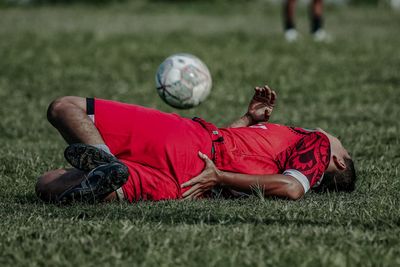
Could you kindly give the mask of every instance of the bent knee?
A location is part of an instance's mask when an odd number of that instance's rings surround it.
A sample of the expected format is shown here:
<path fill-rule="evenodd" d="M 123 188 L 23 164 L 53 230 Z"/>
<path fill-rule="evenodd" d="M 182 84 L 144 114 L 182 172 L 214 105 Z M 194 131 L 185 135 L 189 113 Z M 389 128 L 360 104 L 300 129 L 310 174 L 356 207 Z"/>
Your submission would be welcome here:
<path fill-rule="evenodd" d="M 49 182 L 47 177 L 48 176 L 44 175 L 38 178 L 35 188 L 36 195 L 42 200 L 48 202 L 50 202 L 52 199 L 52 193 L 51 186 L 49 186 Z"/>
<path fill-rule="evenodd" d="M 287 194 L 288 192 L 288 198 L 291 200 L 297 200 L 301 199 L 304 195 L 305 193 L 304 189 L 301 184 L 300 184 L 297 182 L 288 187 Z"/>
<path fill-rule="evenodd" d="M 39 177 L 35 186 L 35 190 L 37 197 L 38 197 L 42 200 L 48 202 L 50 201 L 50 195 L 51 195 L 49 191 L 48 192 L 48 187 L 47 187 L 45 182 L 45 178 L 46 177 L 43 176 Z"/>
<path fill-rule="evenodd" d="M 55 124 L 65 115 L 67 110 L 76 107 L 74 108 L 79 108 L 85 111 L 86 113 L 86 102 L 85 98 L 73 96 L 64 96 L 56 99 L 49 104 L 47 111 L 47 117 L 49 122 L 54 125 Z"/>
<path fill-rule="evenodd" d="M 58 169 L 60 170 L 55 170 L 44 173 L 42 176 L 38 177 L 37 182 L 35 186 L 35 191 L 37 196 L 42 200 L 48 202 L 55 201 L 59 192 L 58 191 L 56 185 L 54 181 L 63 174 L 65 173 L 65 169 Z"/>

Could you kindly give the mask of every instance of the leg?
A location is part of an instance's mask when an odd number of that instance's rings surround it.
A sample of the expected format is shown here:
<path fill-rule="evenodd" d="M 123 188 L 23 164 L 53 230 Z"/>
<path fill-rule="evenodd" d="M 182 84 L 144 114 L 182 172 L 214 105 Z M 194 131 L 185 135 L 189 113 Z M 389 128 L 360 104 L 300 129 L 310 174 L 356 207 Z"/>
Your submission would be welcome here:
<path fill-rule="evenodd" d="M 294 17 L 296 0 L 285 0 L 283 6 L 284 29 L 285 31 L 285 39 L 289 42 L 293 42 L 297 40 L 298 38 L 298 34 L 295 28 Z"/>
<path fill-rule="evenodd" d="M 310 9 L 311 16 L 311 32 L 314 33 L 321 29 L 322 27 L 322 19 L 323 7 L 322 0 L 313 0 L 311 6 L 311 11 Z"/>
<path fill-rule="evenodd" d="M 83 180 L 85 173 L 77 169 L 55 169 L 57 170 L 52 170 L 45 173 L 39 177 L 35 189 L 36 193 L 38 197 L 47 202 L 55 201 L 59 195 L 69 188 L 78 184 Z"/>
<path fill-rule="evenodd" d="M 43 201 L 50 202 L 55 202 L 60 195 L 68 189 L 77 185 L 81 183 L 86 176 L 85 172 L 75 169 L 58 169 L 47 172 L 40 177 L 38 179 L 36 186 L 36 193 Z M 114 191 L 103 200 L 107 201 L 111 201 L 116 199 L 116 195 Z"/>
<path fill-rule="evenodd" d="M 294 20 L 294 16 L 295 10 L 296 0 L 285 0 L 283 4 L 283 10 L 284 24 L 284 28 L 285 32 L 287 30 L 294 29 L 295 27 Z"/>
<path fill-rule="evenodd" d="M 99 132 L 92 121 L 87 115 L 86 108 L 86 100 L 85 98 L 70 96 L 55 99 L 50 105 L 47 112 L 47 117 L 49 121 L 60 133 L 68 144 L 76 143 L 95 144 L 105 144 Z"/>
<path fill-rule="evenodd" d="M 121 186 L 126 179 L 128 174 L 125 166 L 118 162 L 114 162 L 114 157 L 107 154 L 107 162 L 97 162 L 89 168 L 86 165 L 94 162 L 94 158 L 91 162 L 89 155 L 85 154 L 83 156 L 70 163 L 81 170 L 59 170 L 51 171 L 43 175 L 39 180 L 36 188 L 39 196 L 44 200 L 49 201 L 54 201 L 59 198 L 72 200 L 78 198 L 84 200 L 93 199 L 97 200 L 112 199 L 109 195 L 115 195 L 114 190 Z M 55 127 L 69 144 L 78 143 L 92 144 L 98 147 L 103 146 L 104 153 L 110 152 L 97 128 L 87 114 L 87 100 L 84 98 L 70 96 L 57 99 L 50 104 L 47 114 L 49 122 Z M 75 151 L 70 149 L 67 159 L 75 152 L 81 152 L 79 149 Z M 88 174 L 83 171 L 95 171 Z M 77 161 L 80 164 L 74 165 Z M 81 168 L 85 166 L 88 168 Z M 109 165 L 105 166 L 108 162 Z M 107 152 L 104 147 L 108 150 Z"/>

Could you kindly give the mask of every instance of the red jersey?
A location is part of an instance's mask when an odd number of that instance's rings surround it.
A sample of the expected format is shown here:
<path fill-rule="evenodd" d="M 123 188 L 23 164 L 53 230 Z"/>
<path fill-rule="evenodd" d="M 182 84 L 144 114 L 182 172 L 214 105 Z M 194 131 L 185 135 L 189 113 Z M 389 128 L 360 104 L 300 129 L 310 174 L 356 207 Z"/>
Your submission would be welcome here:
<path fill-rule="evenodd" d="M 129 201 L 174 199 L 181 198 L 187 188 L 181 189 L 180 185 L 201 173 L 204 168 L 204 163 L 198 156 L 198 150 L 213 158 L 216 166 L 222 170 L 250 174 L 275 174 L 280 173 L 289 175 L 301 182 L 306 191 L 320 180 L 329 163 L 330 153 L 330 146 L 328 138 L 322 133 L 268 123 L 248 127 L 219 129 L 212 124 L 199 119 L 192 120 L 181 117 L 175 114 L 170 114 L 147 108 L 106 100 L 94 99 L 92 108 L 87 110 L 106 144 L 114 155 L 128 167 L 130 175 L 127 182 L 122 187 L 124 197 Z"/>
<path fill-rule="evenodd" d="M 292 176 L 298 180 L 303 186 L 306 193 L 312 187 L 318 185 L 323 175 L 329 164 L 330 158 L 330 146 L 329 139 L 321 132 L 286 126 L 270 123 L 265 123 L 248 127 L 234 128 L 226 128 L 220 129 L 222 135 L 224 139 L 224 148 L 219 151 L 221 159 L 217 164 L 218 169 L 226 171 L 249 174 L 283 174 Z"/>

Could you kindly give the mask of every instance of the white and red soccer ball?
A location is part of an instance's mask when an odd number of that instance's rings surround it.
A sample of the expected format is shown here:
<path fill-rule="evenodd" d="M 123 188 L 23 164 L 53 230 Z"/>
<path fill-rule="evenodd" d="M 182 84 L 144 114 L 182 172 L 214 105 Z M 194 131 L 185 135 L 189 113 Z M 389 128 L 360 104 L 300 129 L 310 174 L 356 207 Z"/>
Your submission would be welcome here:
<path fill-rule="evenodd" d="M 156 81 L 157 91 L 161 98 L 168 104 L 174 107 L 184 109 L 193 107 L 198 105 L 205 100 L 211 91 L 212 81 L 210 73 L 206 65 L 198 58 L 190 54 L 174 54 L 163 61 L 156 72 Z"/>

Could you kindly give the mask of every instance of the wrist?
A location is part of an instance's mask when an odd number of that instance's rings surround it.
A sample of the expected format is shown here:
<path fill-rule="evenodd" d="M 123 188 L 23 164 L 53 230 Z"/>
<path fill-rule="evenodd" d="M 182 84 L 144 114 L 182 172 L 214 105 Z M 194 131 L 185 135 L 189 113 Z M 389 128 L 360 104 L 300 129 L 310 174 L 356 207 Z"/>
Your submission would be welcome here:
<path fill-rule="evenodd" d="M 220 170 L 217 170 L 216 173 L 216 181 L 217 185 L 223 186 L 224 182 L 225 172 Z"/>
<path fill-rule="evenodd" d="M 216 185 L 220 185 L 221 184 L 223 173 L 222 175 L 223 171 L 218 170 L 220 169 L 215 168 L 215 181 Z"/>
<path fill-rule="evenodd" d="M 256 123 L 253 118 L 251 114 L 247 112 L 246 114 L 242 116 L 242 119 L 245 120 L 246 124 L 250 126 L 251 125 L 255 124 Z"/>

